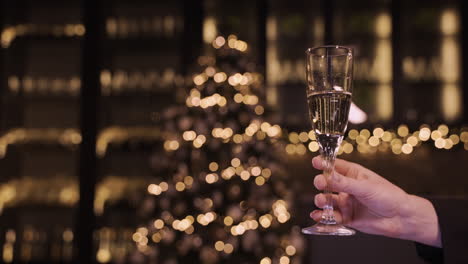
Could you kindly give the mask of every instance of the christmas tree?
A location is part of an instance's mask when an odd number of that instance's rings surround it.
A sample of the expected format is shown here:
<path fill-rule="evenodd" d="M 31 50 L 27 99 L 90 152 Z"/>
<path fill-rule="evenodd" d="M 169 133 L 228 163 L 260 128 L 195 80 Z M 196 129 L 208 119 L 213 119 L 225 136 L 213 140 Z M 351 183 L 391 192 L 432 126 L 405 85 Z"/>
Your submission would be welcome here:
<path fill-rule="evenodd" d="M 179 263 L 282 263 L 299 263 L 303 244 L 299 229 L 291 224 L 290 200 L 292 195 L 287 183 L 288 178 L 281 161 L 280 153 L 284 153 L 280 127 L 268 122 L 265 116 L 265 108 L 261 103 L 264 89 L 262 75 L 255 72 L 255 65 L 246 58 L 247 43 L 232 35 L 226 39 L 220 36 L 213 40 L 214 56 L 203 56 L 198 59 L 197 73 L 192 76 L 190 90 L 184 104 L 171 107 L 161 114 L 158 124 L 164 139 L 153 155 L 151 164 L 154 171 L 154 180 L 148 187 L 148 194 L 140 210 L 145 222 L 132 235 L 139 251 L 132 256 L 132 262 Z"/>

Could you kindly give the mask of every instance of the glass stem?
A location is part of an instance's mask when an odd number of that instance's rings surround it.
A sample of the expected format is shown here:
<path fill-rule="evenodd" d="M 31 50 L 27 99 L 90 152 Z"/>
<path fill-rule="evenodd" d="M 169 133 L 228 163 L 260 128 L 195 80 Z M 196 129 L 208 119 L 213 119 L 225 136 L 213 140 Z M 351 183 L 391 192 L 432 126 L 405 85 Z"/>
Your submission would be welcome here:
<path fill-rule="evenodd" d="M 328 186 L 328 183 L 334 172 L 334 165 L 336 156 L 336 152 L 334 152 L 327 155 L 323 155 L 323 156 L 325 163 L 325 168 L 323 172 L 323 174 L 325 177 L 327 182 L 327 186 L 324 190 L 323 192 L 326 198 L 326 203 L 324 207 L 323 206 L 323 211 L 321 223 L 326 224 L 336 224 L 336 221 L 334 215 L 334 210 L 333 203 L 332 192 Z"/>

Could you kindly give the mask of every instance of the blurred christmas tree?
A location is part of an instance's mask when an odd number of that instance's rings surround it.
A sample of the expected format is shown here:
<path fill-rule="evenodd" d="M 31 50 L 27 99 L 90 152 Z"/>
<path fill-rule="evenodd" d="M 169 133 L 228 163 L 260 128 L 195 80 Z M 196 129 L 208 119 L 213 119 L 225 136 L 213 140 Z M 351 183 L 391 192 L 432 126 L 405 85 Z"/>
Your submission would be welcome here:
<path fill-rule="evenodd" d="M 153 183 L 148 186 L 148 195 L 140 210 L 145 218 L 145 226 L 139 227 L 133 236 L 139 251 L 132 256 L 132 262 L 179 263 L 279 263 L 283 264 L 300 262 L 300 253 L 303 247 L 299 229 L 291 225 L 289 207 L 292 193 L 287 184 L 287 178 L 278 153 L 284 153 L 284 144 L 280 142 L 281 128 L 266 121 L 264 116 L 265 108 L 260 103 L 264 89 L 261 74 L 255 73 L 255 64 L 249 63 L 246 56 L 247 44 L 232 35 L 226 39 L 218 36 L 213 43 L 215 56 L 199 57 L 198 73 L 192 76 L 193 84 L 184 105 L 171 107 L 160 116 L 158 123 L 164 139 L 159 150 L 155 152 L 152 161 L 155 178 Z"/>

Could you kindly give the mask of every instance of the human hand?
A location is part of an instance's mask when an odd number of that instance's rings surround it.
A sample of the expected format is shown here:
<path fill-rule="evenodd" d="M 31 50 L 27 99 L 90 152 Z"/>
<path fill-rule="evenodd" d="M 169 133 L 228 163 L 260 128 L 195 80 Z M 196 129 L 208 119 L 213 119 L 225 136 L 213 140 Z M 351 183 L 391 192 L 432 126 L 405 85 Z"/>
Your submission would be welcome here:
<path fill-rule="evenodd" d="M 434 207 L 427 199 L 408 194 L 403 190 L 377 174 L 357 164 L 340 159 L 336 159 L 335 166 L 335 172 L 329 179 L 329 189 L 339 194 L 332 194 L 335 211 L 335 217 L 338 222 L 362 232 L 396 238 L 407 239 L 434 246 L 442 247 L 437 217 Z M 315 177 L 314 184 L 317 189 L 322 190 L 327 186 L 327 181 L 321 173 Z M 322 157 L 316 157 L 311 161 L 315 169 L 323 170 L 325 166 Z M 317 207 L 324 208 L 326 201 L 325 195 L 321 193 L 315 196 L 315 203 Z M 316 221 L 321 221 L 322 210 L 316 210 L 311 213 L 311 217 Z"/>

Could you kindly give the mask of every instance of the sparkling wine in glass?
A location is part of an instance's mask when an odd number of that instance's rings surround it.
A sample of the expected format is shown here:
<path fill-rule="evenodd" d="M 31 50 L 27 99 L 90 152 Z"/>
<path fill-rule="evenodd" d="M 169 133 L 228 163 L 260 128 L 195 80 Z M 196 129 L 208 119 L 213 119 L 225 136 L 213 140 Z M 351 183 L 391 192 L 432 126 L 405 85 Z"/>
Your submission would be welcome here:
<path fill-rule="evenodd" d="M 348 117 L 351 103 L 353 72 L 353 50 L 347 47 L 334 45 L 332 46 L 323 46 L 307 49 L 306 56 L 307 96 L 310 117 L 313 129 L 315 133 L 317 141 L 320 147 L 320 152 L 325 162 L 325 168 L 323 174 L 328 182 L 334 171 L 334 161 L 348 123 Z M 324 191 L 326 198 L 326 204 L 323 209 L 322 219 L 313 226 L 301 229 L 304 234 L 325 235 L 336 235 L 345 236 L 354 235 L 355 231 L 337 223 L 335 219 L 331 191 L 327 187 Z"/>

